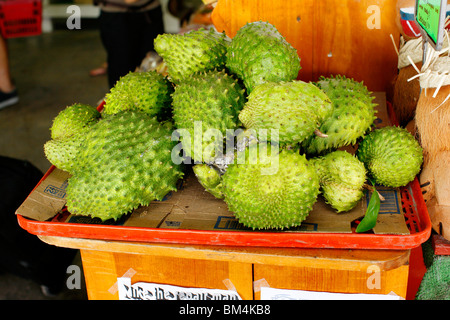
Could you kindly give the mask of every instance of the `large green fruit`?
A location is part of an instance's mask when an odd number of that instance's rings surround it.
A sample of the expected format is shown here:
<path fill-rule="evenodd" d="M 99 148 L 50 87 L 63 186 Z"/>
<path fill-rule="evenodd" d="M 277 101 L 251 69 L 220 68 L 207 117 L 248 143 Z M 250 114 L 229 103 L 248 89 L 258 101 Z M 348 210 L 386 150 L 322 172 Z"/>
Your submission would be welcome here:
<path fill-rule="evenodd" d="M 328 118 L 324 120 L 319 129 L 326 137 L 311 135 L 304 143 L 305 150 L 308 154 L 317 155 L 332 151 L 338 148 L 354 144 L 370 129 L 375 119 L 375 106 L 372 102 L 373 98 L 363 83 L 341 76 L 336 77 L 322 78 L 315 84 L 320 88 L 330 97 L 334 107 L 333 112 Z"/>
<path fill-rule="evenodd" d="M 243 109 L 239 114 L 239 118 L 247 129 L 266 129 L 269 136 L 271 129 L 278 129 L 279 143 L 300 143 L 306 138 L 314 134 L 314 131 L 318 129 L 321 123 L 333 113 L 333 106 L 327 95 L 313 84 L 304 82 L 299 80 L 294 80 L 287 82 L 269 82 L 256 86 L 248 97 L 248 100 Z"/>
<path fill-rule="evenodd" d="M 290 81 L 297 78 L 300 68 L 300 59 L 295 48 L 290 45 L 276 28 L 271 23 L 260 21 L 248 23 L 239 29 L 227 49 L 227 57 L 226 66 L 243 81 L 248 93 L 249 93 L 258 85 L 267 82 Z"/>
<path fill-rule="evenodd" d="M 176 190 L 176 182 L 183 174 L 179 166 L 175 165 L 171 158 L 172 150 L 175 144 L 171 139 L 172 129 L 161 124 L 155 119 L 141 112 L 133 111 L 125 111 L 113 115 L 109 115 L 93 126 L 86 137 L 78 154 L 78 161 L 83 164 L 77 168 L 68 182 L 67 193 L 67 208 L 72 214 L 87 215 L 105 220 L 112 218 L 116 219 L 141 205 L 147 205 L 154 200 L 161 200 L 168 192 Z"/>
<path fill-rule="evenodd" d="M 85 134 L 82 133 L 78 134 L 74 134 L 68 137 L 60 138 L 56 139 L 52 139 L 48 141 L 44 144 L 44 153 L 47 159 L 51 164 L 60 169 L 72 173 L 76 169 L 77 165 L 77 155 L 80 149 L 82 143 L 85 138 Z"/>
<path fill-rule="evenodd" d="M 366 87 L 363 82 L 359 82 L 355 80 L 341 75 L 325 77 L 321 76 L 316 83 L 323 91 L 327 93 L 331 100 L 340 99 L 348 97 L 354 97 L 358 99 L 367 104 L 372 104 L 373 98 L 372 94 Z"/>
<path fill-rule="evenodd" d="M 51 128 L 50 126 L 51 136 L 52 139 L 56 139 L 68 137 L 74 134 L 82 133 L 87 131 L 91 125 L 98 121 L 101 116 L 97 109 L 92 106 L 85 104 L 80 103 L 76 103 L 67 107 L 59 112 L 57 116 L 53 120 Z"/>
<path fill-rule="evenodd" d="M 417 140 L 405 129 L 396 126 L 389 126 L 377 129 L 365 136 L 363 140 L 359 145 L 357 152 L 357 156 L 365 165 L 370 175 L 374 178 L 376 183 L 382 185 L 390 187 L 399 187 L 404 186 L 414 179 L 420 171 L 423 160 L 423 151 Z"/>
<path fill-rule="evenodd" d="M 145 72 L 130 72 L 126 75 L 120 78 L 115 85 L 105 97 L 104 114 L 114 114 L 126 110 L 134 110 L 144 112 L 151 116 L 156 116 L 160 120 L 165 120 L 171 117 L 171 94 L 173 90 L 172 86 L 166 78 L 158 72 L 152 70 Z"/>
<path fill-rule="evenodd" d="M 224 145 L 227 135 L 227 129 L 232 131 L 237 127 L 238 121 L 238 114 L 245 102 L 244 89 L 240 87 L 236 79 L 229 75 L 224 71 L 211 70 L 206 72 L 201 72 L 194 74 L 191 78 L 176 86 L 173 96 L 173 119 L 179 133 L 182 146 L 187 156 L 191 157 L 197 163 L 202 162 L 211 163 L 216 156 L 220 156 L 224 150 Z"/>
<path fill-rule="evenodd" d="M 310 160 L 315 166 L 320 179 L 320 183 L 321 191 L 327 203 L 331 205 L 337 212 L 348 211 L 355 207 L 359 201 L 363 196 L 363 189 L 366 179 L 366 171 L 363 163 L 358 160 L 355 156 L 345 151 L 337 150 L 322 157 L 314 158 Z"/>
<path fill-rule="evenodd" d="M 101 117 L 100 112 L 92 106 L 85 104 L 76 103 L 61 110 L 54 119 L 50 128 L 51 134 L 51 139 L 44 144 L 44 154 L 49 162 L 53 165 L 62 170 L 68 171 L 70 173 L 75 169 L 76 165 L 77 154 L 82 142 L 85 138 L 85 136 L 90 129 Z"/>
<path fill-rule="evenodd" d="M 200 71 L 206 71 L 224 67 L 226 58 L 226 48 L 229 42 L 224 33 L 218 33 L 211 29 L 194 30 L 184 34 L 162 34 L 158 35 L 154 42 L 155 50 L 163 59 L 167 66 L 169 75 L 172 82 L 181 84 L 183 80 L 187 79 L 193 74 Z"/>
<path fill-rule="evenodd" d="M 237 155 L 235 163 L 230 165 L 222 177 L 223 192 L 225 201 L 240 223 L 247 227 L 255 229 L 281 229 L 298 226 L 304 221 L 316 201 L 319 191 L 319 179 L 313 166 L 304 156 L 289 150 L 283 150 L 279 152 L 278 148 L 273 149 L 271 145 L 258 143 L 247 148 Z M 246 156 L 242 161 L 240 156 Z"/>

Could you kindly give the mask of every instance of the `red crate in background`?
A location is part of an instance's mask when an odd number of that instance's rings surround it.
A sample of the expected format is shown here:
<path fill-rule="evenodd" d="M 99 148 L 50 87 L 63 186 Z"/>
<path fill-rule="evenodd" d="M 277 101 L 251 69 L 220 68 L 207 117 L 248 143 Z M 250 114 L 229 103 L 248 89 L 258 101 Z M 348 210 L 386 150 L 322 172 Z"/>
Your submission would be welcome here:
<path fill-rule="evenodd" d="M 42 31 L 42 0 L 0 0 L 0 30 L 4 38 L 13 38 L 40 35 Z"/>

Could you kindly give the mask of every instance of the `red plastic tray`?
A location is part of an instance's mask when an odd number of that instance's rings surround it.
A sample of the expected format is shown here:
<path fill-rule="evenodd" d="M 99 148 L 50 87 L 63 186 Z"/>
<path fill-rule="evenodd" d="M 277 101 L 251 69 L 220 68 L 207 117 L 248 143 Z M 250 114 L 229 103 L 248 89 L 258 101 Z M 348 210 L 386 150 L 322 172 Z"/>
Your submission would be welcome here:
<path fill-rule="evenodd" d="M 60 222 L 56 219 L 44 222 L 32 220 L 17 214 L 19 224 L 22 228 L 35 235 L 108 240 L 131 241 L 161 243 L 243 246 L 314 248 L 383 249 L 401 250 L 417 247 L 428 239 L 431 233 L 431 224 L 417 178 L 407 187 L 402 189 L 402 201 L 407 223 L 411 233 L 407 235 L 393 235 L 365 233 L 327 233 L 305 232 L 279 232 L 257 231 L 213 231 L 182 229 L 167 229 L 105 225 Z"/>
<path fill-rule="evenodd" d="M 18 222 L 22 228 L 35 235 L 105 240 L 132 241 L 154 243 L 167 243 L 207 245 L 248 246 L 271 247 L 313 248 L 358 249 L 377 249 L 400 250 L 415 248 L 427 240 L 431 234 L 431 223 L 417 177 L 408 186 L 401 188 L 402 205 L 406 223 L 410 231 L 410 235 L 405 235 L 362 233 L 323 233 L 303 231 L 299 232 L 241 231 L 218 231 L 183 229 L 168 229 L 91 224 L 60 222 L 57 215 L 52 221 L 43 222 L 32 220 L 17 214 Z M 388 103 L 388 109 L 392 122 L 396 123 L 392 109 Z M 54 169 L 53 165 L 44 176 L 41 181 Z"/>

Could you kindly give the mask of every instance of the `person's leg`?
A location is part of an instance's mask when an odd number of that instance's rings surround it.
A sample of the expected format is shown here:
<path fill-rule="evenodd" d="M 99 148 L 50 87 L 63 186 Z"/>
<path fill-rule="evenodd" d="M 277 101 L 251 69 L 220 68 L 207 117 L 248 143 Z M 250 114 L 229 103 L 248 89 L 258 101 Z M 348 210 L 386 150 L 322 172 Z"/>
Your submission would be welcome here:
<path fill-rule="evenodd" d="M 142 54 L 146 55 L 150 51 L 154 51 L 154 39 L 160 34 L 164 34 L 164 23 L 163 19 L 162 10 L 160 6 L 156 8 L 145 13 L 145 23 L 143 26 L 143 32 L 141 41 L 143 42 L 142 50 L 143 50 Z"/>
<path fill-rule="evenodd" d="M 9 61 L 7 45 L 6 40 L 0 36 L 0 109 L 1 109 L 14 104 L 18 102 L 19 99 L 17 93 L 16 89 L 11 79 L 10 71 L 9 66 Z"/>
<path fill-rule="evenodd" d="M 12 82 L 10 73 L 8 51 L 6 41 L 3 37 L 0 36 L 0 90 L 6 93 L 9 92 L 13 91 L 15 88 Z"/>
<path fill-rule="evenodd" d="M 158 7 L 152 10 L 144 12 L 135 13 L 133 20 L 133 31 L 131 36 L 129 37 L 133 39 L 133 47 L 134 63 L 136 67 L 140 66 L 143 60 L 146 56 L 148 52 L 154 51 L 154 39 L 160 34 L 164 33 L 164 26 L 161 7 Z"/>
<path fill-rule="evenodd" d="M 127 14 L 123 13 L 118 13 L 102 12 L 100 18 L 100 33 L 103 44 L 107 53 L 108 77 L 109 86 L 112 88 L 120 78 L 125 75 L 130 71 L 134 70 L 133 58 L 130 54 L 131 45 L 129 36 L 129 27 L 127 23 Z"/>

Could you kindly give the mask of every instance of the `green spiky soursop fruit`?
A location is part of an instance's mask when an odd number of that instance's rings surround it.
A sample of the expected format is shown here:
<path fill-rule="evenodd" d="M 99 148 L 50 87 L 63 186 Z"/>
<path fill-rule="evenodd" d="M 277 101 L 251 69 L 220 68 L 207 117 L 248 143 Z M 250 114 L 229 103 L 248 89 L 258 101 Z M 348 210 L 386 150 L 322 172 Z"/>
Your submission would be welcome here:
<path fill-rule="evenodd" d="M 313 165 L 309 163 L 305 156 L 289 150 L 283 149 L 280 153 L 278 147 L 274 149 L 269 145 L 258 143 L 247 148 L 238 155 L 234 164 L 229 165 L 222 178 L 223 191 L 229 210 L 233 212 L 240 223 L 247 227 L 255 229 L 281 229 L 298 226 L 302 223 L 312 209 L 313 205 L 316 201 L 319 191 L 319 180 Z M 244 161 L 239 160 L 241 155 L 245 155 Z M 268 155 L 261 158 L 261 154 Z"/>
<path fill-rule="evenodd" d="M 291 81 L 297 78 L 300 68 L 300 59 L 295 48 L 290 45 L 276 28 L 271 23 L 260 21 L 248 23 L 238 30 L 227 49 L 227 59 L 226 66 L 243 81 L 248 93 L 252 91 L 255 86 L 267 82 Z"/>
<path fill-rule="evenodd" d="M 50 126 L 51 138 L 56 139 L 72 136 L 70 135 L 76 134 L 84 132 L 89 129 L 90 125 L 94 124 L 101 117 L 100 113 L 97 109 L 92 106 L 86 104 L 76 103 L 69 106 L 59 112 L 57 116 L 53 120 L 51 128 Z"/>
<path fill-rule="evenodd" d="M 345 151 L 337 150 L 322 157 L 314 158 L 310 160 L 314 165 L 320 180 L 320 185 L 321 191 L 327 203 L 331 205 L 338 212 L 348 211 L 355 207 L 363 196 L 363 189 L 366 179 L 366 171 L 363 163 L 358 160 L 355 156 Z"/>
<path fill-rule="evenodd" d="M 44 144 L 44 153 L 49 162 L 59 169 L 72 173 L 75 169 L 77 165 L 77 155 L 81 146 L 81 144 L 85 136 L 84 134 L 76 134 L 64 138 L 52 139 L 48 141 Z"/>
<path fill-rule="evenodd" d="M 299 143 L 313 134 L 319 127 L 322 122 L 332 114 L 333 110 L 333 106 L 327 95 L 313 84 L 298 80 L 287 82 L 278 82 L 280 83 L 269 82 L 256 86 L 254 90 L 249 94 L 248 99 L 243 109 L 239 114 L 239 118 L 247 129 L 267 129 L 269 134 L 271 129 L 278 129 L 279 143 Z"/>
<path fill-rule="evenodd" d="M 224 33 L 218 33 L 212 29 L 200 29 L 181 34 L 160 34 L 154 41 L 155 51 L 162 57 L 166 64 L 171 81 L 175 83 L 180 83 L 196 72 L 219 69 L 225 66 L 226 54 L 226 48 L 229 42 Z"/>
<path fill-rule="evenodd" d="M 370 129 L 375 119 L 375 104 L 372 103 L 373 97 L 363 83 L 341 76 L 325 78 L 323 77 L 315 84 L 320 88 L 328 95 L 333 103 L 334 108 L 331 116 L 324 120 L 319 129 L 319 131 L 327 136 L 321 137 L 312 134 L 304 143 L 306 153 L 314 155 L 322 154 L 336 149 L 342 147 L 354 144 Z"/>
<path fill-rule="evenodd" d="M 183 174 L 179 166 L 174 164 L 171 158 L 172 150 L 175 144 L 171 139 L 172 129 L 158 122 L 144 113 L 135 111 L 124 111 L 113 115 L 108 115 L 92 127 L 85 139 L 78 156 L 80 162 L 83 166 L 78 166 L 73 175 L 68 181 L 67 194 L 67 208 L 72 214 L 87 215 L 105 220 L 112 218 L 116 219 L 141 205 L 147 205 L 154 200 L 161 200 L 168 192 L 176 190 L 176 183 Z"/>
<path fill-rule="evenodd" d="M 325 77 L 320 77 L 318 82 L 315 84 L 322 89 L 330 98 L 332 100 L 345 98 L 350 96 L 358 99 L 368 104 L 372 104 L 374 98 L 363 82 L 359 82 L 341 75 Z"/>
<path fill-rule="evenodd" d="M 218 170 L 210 165 L 204 164 L 195 164 L 193 168 L 194 173 L 201 185 L 210 193 L 215 197 L 222 200 L 224 196 L 222 190 L 222 185 L 221 176 Z"/>
<path fill-rule="evenodd" d="M 404 128 L 393 126 L 388 126 L 382 128 L 376 129 L 365 136 L 363 140 L 359 145 L 357 152 L 358 159 L 365 164 L 370 176 L 373 177 L 376 183 L 382 185 L 389 187 L 399 187 L 407 185 L 420 172 L 423 159 L 423 151 L 417 140 Z"/>
<path fill-rule="evenodd" d="M 173 94 L 173 119 L 179 133 L 182 146 L 187 156 L 191 157 L 197 163 L 204 162 L 208 163 L 212 162 L 215 156 L 219 156 L 222 152 L 227 133 L 227 128 L 231 130 L 237 127 L 238 121 L 238 114 L 245 102 L 244 89 L 241 88 L 236 79 L 229 75 L 224 71 L 211 70 L 211 71 L 197 73 L 181 84 L 177 85 Z"/>
<path fill-rule="evenodd" d="M 100 112 L 95 108 L 89 105 L 77 103 L 69 106 L 62 110 L 54 119 L 50 129 L 51 133 L 51 139 L 44 144 L 44 154 L 50 163 L 60 169 L 71 173 L 74 169 L 76 165 L 76 156 L 80 146 L 86 134 L 90 129 L 101 117 Z"/>
<path fill-rule="evenodd" d="M 169 81 L 161 74 L 153 70 L 143 72 L 130 72 L 126 75 L 120 78 L 115 85 L 105 97 L 104 114 L 114 114 L 126 110 L 135 110 L 144 112 L 151 116 L 155 116 L 160 120 L 167 120 L 171 115 L 171 95 L 173 88 Z"/>

